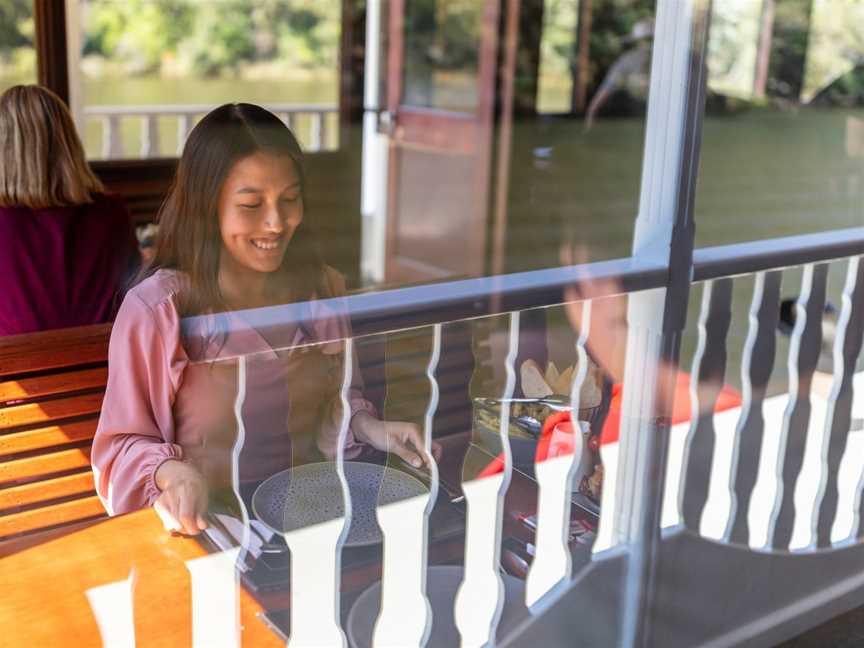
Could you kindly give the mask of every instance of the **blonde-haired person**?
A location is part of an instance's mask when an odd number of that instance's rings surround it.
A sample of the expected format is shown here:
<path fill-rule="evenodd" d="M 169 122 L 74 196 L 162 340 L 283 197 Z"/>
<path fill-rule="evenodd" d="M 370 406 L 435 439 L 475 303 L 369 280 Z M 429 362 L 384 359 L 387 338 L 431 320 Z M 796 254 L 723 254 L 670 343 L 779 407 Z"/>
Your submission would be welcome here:
<path fill-rule="evenodd" d="M 110 321 L 116 309 L 118 290 L 137 264 L 137 248 L 128 211 L 120 197 L 108 194 L 88 165 L 70 114 L 64 103 L 51 91 L 35 85 L 20 85 L 9 88 L 0 97 L 0 274 L 4 285 L 0 293 L 0 336 Z"/>

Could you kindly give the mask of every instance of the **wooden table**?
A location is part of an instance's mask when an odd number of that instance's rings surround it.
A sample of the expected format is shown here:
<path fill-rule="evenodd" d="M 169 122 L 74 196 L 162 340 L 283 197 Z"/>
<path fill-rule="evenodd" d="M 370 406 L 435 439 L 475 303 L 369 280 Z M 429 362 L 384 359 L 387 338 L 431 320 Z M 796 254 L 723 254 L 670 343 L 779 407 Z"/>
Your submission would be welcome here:
<path fill-rule="evenodd" d="M 135 569 L 134 607 L 137 646 L 192 646 L 192 612 L 190 574 L 184 562 L 207 554 L 195 539 L 168 535 L 152 508 L 138 512 L 109 519 L 72 534 L 0 559 L 0 646 L 100 646 L 101 637 L 86 594 L 88 589 L 123 580 Z M 261 647 L 285 645 L 255 616 L 262 609 L 247 592 L 240 591 L 242 645 Z"/>
<path fill-rule="evenodd" d="M 192 610 L 190 573 L 184 562 L 208 554 L 197 539 L 168 535 L 152 508 L 98 522 L 86 528 L 0 559 L 0 646 L 101 646 L 101 635 L 85 592 L 89 589 L 126 579 L 135 569 L 134 604 L 136 640 L 138 646 L 192 646 Z M 255 615 L 264 609 L 248 591 L 240 588 L 242 646 L 283 646 L 275 634 Z M 372 565 L 343 574 L 343 587 L 359 591 L 380 578 L 380 565 Z M 445 443 L 455 476 L 467 446 L 467 436 Z M 446 543 L 430 551 L 430 557 L 445 561 L 461 548 L 461 539 L 457 545 Z M 261 597 L 269 608 L 285 608 L 290 600 L 286 592 L 274 592 Z"/>
<path fill-rule="evenodd" d="M 136 576 L 133 598 L 137 646 L 192 646 L 192 610 L 190 572 L 184 563 L 208 553 L 197 539 L 168 535 L 152 508 L 100 522 L 71 534 L 0 559 L 0 646 L 101 646 L 101 636 L 86 595 L 88 589 L 127 579 L 134 568 Z M 261 595 L 261 603 L 242 587 L 240 594 L 242 641 L 243 646 L 284 646 L 256 615 L 263 610 L 262 602 L 270 609 L 282 609 L 291 605 L 287 590 Z M 468 435 L 458 435 L 442 441 L 441 477 L 453 484 L 461 483 L 463 467 L 470 477 L 492 458 L 471 444 Z M 532 480 L 515 473 L 505 504 L 505 534 L 524 535 L 525 529 L 518 522 L 519 516 L 536 511 L 536 486 Z M 381 577 L 381 564 L 344 570 L 342 580 L 343 592 L 358 592 Z M 462 536 L 430 546 L 429 563 L 459 561 L 464 551 Z"/>

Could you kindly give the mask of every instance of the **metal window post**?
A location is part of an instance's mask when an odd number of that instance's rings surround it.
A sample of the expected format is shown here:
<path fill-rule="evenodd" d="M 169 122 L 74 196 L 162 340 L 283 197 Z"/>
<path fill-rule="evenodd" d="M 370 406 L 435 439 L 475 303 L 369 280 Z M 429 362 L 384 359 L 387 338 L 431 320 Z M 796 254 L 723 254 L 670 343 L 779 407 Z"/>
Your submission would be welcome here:
<path fill-rule="evenodd" d="M 613 542 L 629 546 L 629 565 L 625 588 L 622 636 L 624 645 L 639 646 L 650 643 L 651 597 L 659 542 L 666 455 L 681 336 L 685 323 L 693 264 L 694 225 L 693 210 L 705 92 L 705 56 L 711 0 L 660 0 L 657 5 L 639 211 L 634 234 L 633 255 L 663 262 L 669 268 L 666 287 L 629 296 L 627 358 L 624 382 L 615 509 L 607 536 Z"/>

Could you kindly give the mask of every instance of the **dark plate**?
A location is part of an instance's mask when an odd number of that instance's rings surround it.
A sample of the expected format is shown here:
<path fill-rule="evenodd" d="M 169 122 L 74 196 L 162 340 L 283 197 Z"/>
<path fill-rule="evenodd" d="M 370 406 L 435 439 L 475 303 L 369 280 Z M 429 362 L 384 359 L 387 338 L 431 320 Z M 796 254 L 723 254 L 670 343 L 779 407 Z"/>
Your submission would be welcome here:
<path fill-rule="evenodd" d="M 460 636 L 454 620 L 454 604 L 457 592 L 463 578 L 464 571 L 461 566 L 429 566 L 427 570 L 426 591 L 432 610 L 433 620 L 427 648 L 459 648 Z M 361 593 L 349 611 L 347 623 L 347 634 L 352 648 L 369 648 L 372 644 L 374 626 L 380 611 L 381 595 L 381 585 L 380 581 Z M 524 582 L 506 574 L 501 574 L 505 592 L 505 602 L 498 628 L 497 636 L 501 638 L 529 615 L 524 603 L 525 593 Z"/>
<path fill-rule="evenodd" d="M 284 533 L 339 518 L 344 515 L 343 493 L 334 461 L 304 465 L 283 471 L 267 479 L 255 490 L 252 500 L 253 512 L 258 519 L 276 533 Z M 379 543 L 382 539 L 375 512 L 376 507 L 427 493 L 429 489 L 416 478 L 403 472 L 375 464 L 360 462 L 344 462 L 345 473 L 352 499 L 352 524 L 344 546 L 361 546 Z"/>

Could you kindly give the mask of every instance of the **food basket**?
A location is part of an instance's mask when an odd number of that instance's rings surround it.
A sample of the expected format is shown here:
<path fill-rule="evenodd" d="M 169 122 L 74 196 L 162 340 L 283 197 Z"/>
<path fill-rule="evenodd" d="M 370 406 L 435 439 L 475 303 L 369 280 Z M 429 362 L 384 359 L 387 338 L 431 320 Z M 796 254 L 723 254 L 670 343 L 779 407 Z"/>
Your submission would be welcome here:
<path fill-rule="evenodd" d="M 479 397 L 473 399 L 472 442 L 491 456 L 499 456 L 503 450 L 500 435 L 501 412 L 503 407 L 509 407 L 508 437 L 514 469 L 535 478 L 535 455 L 543 424 L 547 417 L 562 411 L 571 411 L 570 397 L 555 394 L 540 398 L 512 398 L 508 399 Z M 589 498 L 595 505 L 599 505 L 602 482 L 602 466 L 599 453 L 591 449 L 598 447 L 598 441 L 605 411 L 605 398 L 595 407 L 579 408 L 578 418 L 583 437 L 583 452 L 576 470 L 574 481 L 574 490 Z"/>

